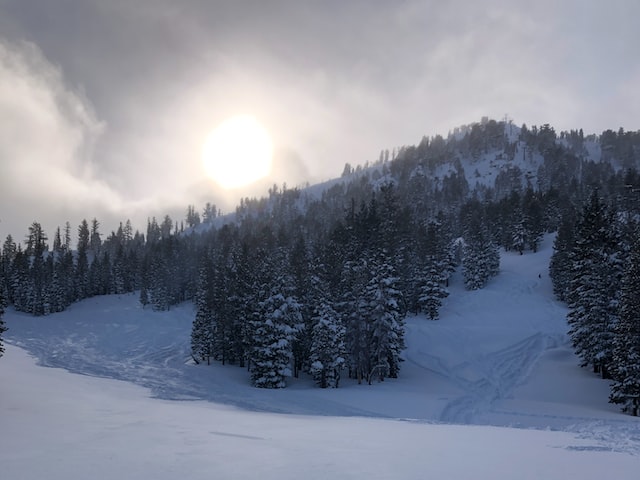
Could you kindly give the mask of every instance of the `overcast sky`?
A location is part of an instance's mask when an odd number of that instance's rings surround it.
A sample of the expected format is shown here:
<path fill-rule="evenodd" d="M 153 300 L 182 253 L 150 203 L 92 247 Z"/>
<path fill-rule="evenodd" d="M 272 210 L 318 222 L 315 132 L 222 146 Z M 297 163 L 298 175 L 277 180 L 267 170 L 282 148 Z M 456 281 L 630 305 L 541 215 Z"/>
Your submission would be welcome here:
<path fill-rule="evenodd" d="M 74 230 L 82 219 L 99 218 L 105 234 L 128 218 L 143 231 L 148 216 L 170 214 L 183 218 L 187 205 L 212 201 L 229 212 L 241 196 L 266 193 L 266 184 L 227 195 L 205 178 L 199 154 L 207 132 L 233 114 L 254 114 L 271 133 L 276 151 L 274 175 L 265 182 L 292 185 L 339 176 L 345 163 L 357 164 L 376 159 L 381 149 L 418 143 L 423 135 L 447 134 L 453 127 L 477 121 L 483 116 L 500 119 L 507 115 L 517 124 L 550 124 L 560 131 L 579 127 L 592 134 L 608 129 L 640 130 L 640 3 L 636 0 L 529 1 L 329 0 L 321 1 L 91 0 L 0 0 L 0 241 L 9 233 L 21 241 L 31 223 L 39 220 L 52 238 L 54 227 L 70 220 Z"/>

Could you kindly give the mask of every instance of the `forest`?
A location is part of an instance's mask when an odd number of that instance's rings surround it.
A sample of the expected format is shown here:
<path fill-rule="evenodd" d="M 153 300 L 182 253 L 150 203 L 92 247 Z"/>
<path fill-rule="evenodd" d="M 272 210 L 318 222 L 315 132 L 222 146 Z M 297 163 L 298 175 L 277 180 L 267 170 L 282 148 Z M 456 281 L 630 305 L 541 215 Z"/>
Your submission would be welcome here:
<path fill-rule="evenodd" d="M 244 198 L 232 214 L 221 216 L 214 205 L 188 206 L 183 220 L 149 218 L 145 232 L 135 231 L 128 220 L 106 235 L 97 219 L 82 222 L 74 230 L 69 223 L 54 231 L 51 241 L 38 222 L 30 224 L 24 243 L 7 235 L 0 256 L 0 316 L 6 306 L 38 316 L 62 311 L 74 302 L 93 296 L 137 292 L 144 308 L 167 310 L 182 302 L 193 301 L 192 356 L 196 363 L 220 362 L 246 369 L 253 385 L 266 388 L 285 388 L 289 376 L 310 375 L 320 388 L 338 387 L 342 377 L 368 383 L 401 375 L 405 317 L 422 313 L 427 321 L 437 321 L 452 273 L 461 268 L 466 289 L 481 289 L 499 272 L 500 248 L 525 254 L 536 250 L 545 234 L 557 233 L 549 271 L 557 298 L 567 303 L 569 334 L 582 364 L 612 382 L 610 401 L 637 415 L 640 384 L 640 132 L 611 131 L 585 136 L 581 130 L 558 133 L 549 125 L 527 127 L 486 119 L 456 129 L 447 136 L 423 137 L 417 145 L 382 151 L 377 162 L 353 167 L 346 163 L 342 176 L 326 183 L 302 188 L 272 187 L 263 198 Z"/>

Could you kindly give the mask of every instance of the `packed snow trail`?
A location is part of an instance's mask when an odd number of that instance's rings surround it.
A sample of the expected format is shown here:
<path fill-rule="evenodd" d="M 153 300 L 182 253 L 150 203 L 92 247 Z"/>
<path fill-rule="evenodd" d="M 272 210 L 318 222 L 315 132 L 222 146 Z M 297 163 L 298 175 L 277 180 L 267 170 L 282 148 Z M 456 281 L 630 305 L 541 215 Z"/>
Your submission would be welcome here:
<path fill-rule="evenodd" d="M 36 357 L 41 365 L 64 368 L 75 373 L 125 380 L 149 388 L 156 397 L 174 400 L 206 400 L 256 411 L 303 414 L 399 418 L 412 421 L 499 425 L 570 430 L 584 434 L 594 426 L 600 432 L 622 432 L 633 450 L 640 433 L 639 420 L 619 413 L 618 407 L 607 404 L 609 385 L 579 366 L 566 334 L 565 307 L 554 300 L 547 271 L 552 239 L 547 237 L 539 253 L 502 253 L 500 275 L 479 291 L 465 291 L 458 273 L 454 278 L 439 321 L 431 321 L 422 316 L 407 318 L 406 349 L 399 378 L 362 386 L 345 378 L 338 389 L 317 389 L 308 377 L 290 379 L 288 388 L 283 390 L 262 390 L 251 387 L 247 370 L 236 366 L 194 365 L 190 355 L 190 330 L 194 315 L 193 307 L 187 303 L 164 313 L 141 308 L 135 295 L 96 297 L 72 305 L 68 311 L 46 317 L 33 317 L 8 310 L 6 320 L 10 329 L 5 335 L 9 343 L 20 346 Z M 616 445 L 615 439 L 600 435 L 597 445 Z"/>

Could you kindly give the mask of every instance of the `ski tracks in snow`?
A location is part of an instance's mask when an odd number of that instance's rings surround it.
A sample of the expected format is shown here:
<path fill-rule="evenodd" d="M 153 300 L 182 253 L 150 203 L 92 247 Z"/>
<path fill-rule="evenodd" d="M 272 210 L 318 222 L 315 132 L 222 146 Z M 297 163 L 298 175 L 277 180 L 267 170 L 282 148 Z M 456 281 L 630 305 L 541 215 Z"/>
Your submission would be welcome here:
<path fill-rule="evenodd" d="M 476 416 L 490 410 L 496 401 L 505 398 L 519 385 L 526 379 L 536 362 L 547 348 L 549 343 L 546 335 L 538 333 L 496 352 L 478 358 L 473 362 L 464 362 L 444 371 L 438 372 L 449 378 L 453 383 L 464 391 L 463 395 L 448 402 L 440 415 L 440 421 L 447 423 L 455 423 L 466 424 L 473 423 Z"/>

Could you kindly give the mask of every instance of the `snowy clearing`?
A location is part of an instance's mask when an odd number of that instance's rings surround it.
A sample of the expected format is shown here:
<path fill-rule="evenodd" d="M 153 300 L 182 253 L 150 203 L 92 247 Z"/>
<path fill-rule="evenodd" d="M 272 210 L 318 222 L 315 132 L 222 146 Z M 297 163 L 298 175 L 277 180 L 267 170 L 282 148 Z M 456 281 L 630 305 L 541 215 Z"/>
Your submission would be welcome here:
<path fill-rule="evenodd" d="M 4 478 L 15 480 L 43 479 L 66 480 L 71 478 L 118 479 L 250 479 L 316 478 L 419 479 L 426 478 L 477 479 L 603 479 L 615 472 L 617 478 L 627 479 L 636 478 L 640 457 L 611 451 L 609 447 L 596 440 L 566 432 L 433 424 L 381 419 L 284 415 L 246 411 L 209 402 L 180 402 L 148 398 L 147 390 L 124 382 L 69 374 L 63 370 L 38 368 L 23 350 L 10 346 L 0 368 L 0 381 L 4 388 L 0 400 L 0 458 Z"/>

